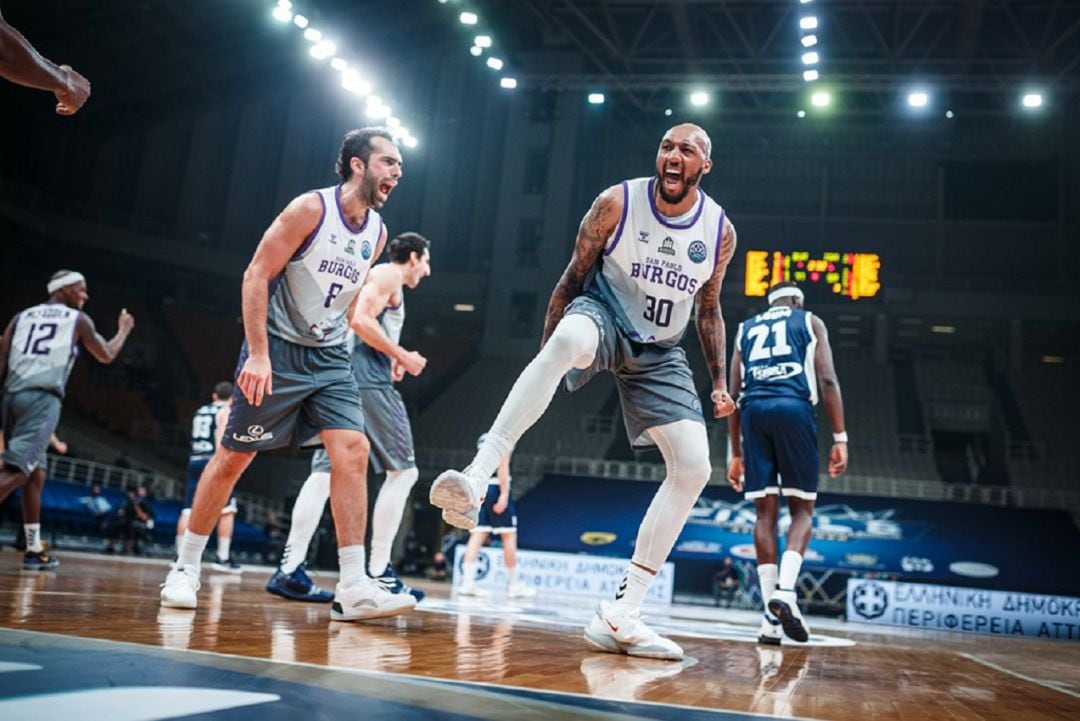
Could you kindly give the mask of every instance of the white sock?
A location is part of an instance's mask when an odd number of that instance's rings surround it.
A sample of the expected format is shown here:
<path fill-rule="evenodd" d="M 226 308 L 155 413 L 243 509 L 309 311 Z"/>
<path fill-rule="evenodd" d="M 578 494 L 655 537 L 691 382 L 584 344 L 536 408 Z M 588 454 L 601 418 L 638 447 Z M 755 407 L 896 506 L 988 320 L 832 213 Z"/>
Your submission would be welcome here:
<path fill-rule="evenodd" d="M 486 484 L 502 460 L 513 448 L 522 435 L 543 415 L 564 375 L 572 368 L 587 368 L 593 361 L 599 342 L 599 332 L 594 322 L 583 315 L 576 314 L 563 317 L 544 347 L 522 372 L 514 384 L 475 458 L 464 472 L 477 483 Z M 481 496 L 485 489 L 479 488 Z"/>
<path fill-rule="evenodd" d="M 219 536 L 217 542 L 217 557 L 219 561 L 226 561 L 230 559 L 231 537 L 225 537 L 223 538 Z"/>
<path fill-rule="evenodd" d="M 177 555 L 179 555 L 180 550 L 182 542 L 184 536 L 181 534 L 175 535 L 175 550 Z"/>
<path fill-rule="evenodd" d="M 517 583 L 517 566 L 516 565 L 512 566 L 506 566 L 507 580 L 507 586 L 510 590 L 515 587 Z"/>
<path fill-rule="evenodd" d="M 666 560 L 690 512 L 710 477 L 711 469 L 708 452 L 708 439 L 704 424 L 689 420 L 679 421 L 650 428 L 649 433 L 665 459 L 667 476 L 652 500 L 641 523 L 635 543 L 632 561 L 650 569 L 660 569 Z"/>
<path fill-rule="evenodd" d="M 312 472 L 305 481 L 298 494 L 292 511 L 290 530 L 280 565 L 281 570 L 286 574 L 294 572 L 306 559 L 311 539 L 316 531 L 330 493 L 330 474 L 326 472 Z"/>
<path fill-rule="evenodd" d="M 340 574 L 339 579 L 340 585 L 345 588 L 368 579 L 365 562 L 366 554 L 364 545 L 353 545 L 339 548 L 338 554 Z"/>
<path fill-rule="evenodd" d="M 188 529 L 182 539 L 178 555 L 177 564 L 181 567 L 190 565 L 195 567 L 197 570 L 201 568 L 201 559 L 209 539 L 209 535 L 205 535 L 197 534 Z"/>
<path fill-rule="evenodd" d="M 412 488 L 418 477 L 418 469 L 414 467 L 408 469 L 388 472 L 375 502 L 371 522 L 372 531 L 369 564 L 370 575 L 374 577 L 382 575 L 390 561 L 393 544 Z"/>
<path fill-rule="evenodd" d="M 32 523 L 28 524 L 24 524 L 24 530 L 28 552 L 33 552 L 38 553 L 44 550 L 42 543 L 40 529 L 40 523 Z"/>
<path fill-rule="evenodd" d="M 463 561 L 463 573 L 462 586 L 471 586 L 475 584 L 476 577 L 477 561 Z"/>
<path fill-rule="evenodd" d="M 802 555 L 794 551 L 785 551 L 782 556 L 779 569 L 778 586 L 780 590 L 794 590 L 798 577 L 803 559 Z"/>
<path fill-rule="evenodd" d="M 758 564 L 757 569 L 759 582 L 763 605 L 764 605 L 775 591 L 777 586 L 778 570 L 778 566 L 774 563 L 768 564 Z"/>
<path fill-rule="evenodd" d="M 630 612 L 639 610 L 643 604 L 648 591 L 655 576 L 632 562 L 615 595 L 614 605 L 621 611 Z"/>

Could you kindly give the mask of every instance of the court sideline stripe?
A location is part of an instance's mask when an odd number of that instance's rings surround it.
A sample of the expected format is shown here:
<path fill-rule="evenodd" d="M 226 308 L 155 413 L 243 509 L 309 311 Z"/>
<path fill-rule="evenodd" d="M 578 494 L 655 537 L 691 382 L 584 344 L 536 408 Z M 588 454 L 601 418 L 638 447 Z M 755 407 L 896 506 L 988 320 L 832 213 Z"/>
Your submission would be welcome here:
<path fill-rule="evenodd" d="M 959 653 L 958 655 L 998 671 L 1043 687 L 1055 691 L 1066 694 L 1075 698 L 1080 698 L 1080 693 L 1061 687 L 1054 682 L 1037 679 L 1003 667 L 990 661 L 968 653 Z"/>

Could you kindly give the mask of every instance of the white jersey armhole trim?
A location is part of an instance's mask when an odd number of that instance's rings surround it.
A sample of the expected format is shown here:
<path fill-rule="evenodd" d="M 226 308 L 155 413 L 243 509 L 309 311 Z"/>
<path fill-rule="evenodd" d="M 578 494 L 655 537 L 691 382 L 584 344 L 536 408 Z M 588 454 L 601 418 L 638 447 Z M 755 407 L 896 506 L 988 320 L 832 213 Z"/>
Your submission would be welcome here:
<path fill-rule="evenodd" d="M 614 251 L 620 240 L 626 224 L 629 213 L 630 203 L 630 191 L 628 181 L 623 180 L 621 184 L 623 191 L 623 207 L 620 222 L 605 247 L 603 255 L 608 256 Z"/>
<path fill-rule="evenodd" d="M 812 323 L 813 317 L 812 313 L 808 311 L 805 314 L 805 323 L 811 340 L 806 349 L 806 355 L 804 359 L 804 371 L 809 390 L 809 400 L 812 405 L 816 405 L 818 401 L 818 392 L 816 374 L 816 365 L 815 361 L 816 349 L 818 342 Z"/>

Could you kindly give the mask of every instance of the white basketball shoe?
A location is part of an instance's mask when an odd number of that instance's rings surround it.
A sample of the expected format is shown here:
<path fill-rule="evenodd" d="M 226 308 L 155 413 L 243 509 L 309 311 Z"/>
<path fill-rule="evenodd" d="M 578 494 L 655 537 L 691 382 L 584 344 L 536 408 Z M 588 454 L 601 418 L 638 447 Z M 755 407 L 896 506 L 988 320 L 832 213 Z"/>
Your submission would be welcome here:
<path fill-rule="evenodd" d="M 661 636 L 648 627 L 640 618 L 640 610 L 627 613 L 619 610 L 610 601 L 602 601 L 583 632 L 586 640 L 599 649 L 612 653 L 618 653 L 647 658 L 677 661 L 683 660 L 683 650 L 678 644 Z"/>
<path fill-rule="evenodd" d="M 780 620 L 766 612 L 763 616 L 759 630 L 758 643 L 768 645 L 780 645 L 783 634 Z"/>
<path fill-rule="evenodd" d="M 488 590 L 480 587 L 473 583 L 466 583 L 459 587 L 457 592 L 459 596 L 463 596 L 484 599 L 489 598 L 492 593 Z"/>
<path fill-rule="evenodd" d="M 195 609 L 197 605 L 197 592 L 200 588 L 199 569 L 192 565 L 186 565 L 182 567 L 175 562 L 171 566 L 165 582 L 161 584 L 160 603 L 161 607 L 174 608 Z"/>
<path fill-rule="evenodd" d="M 507 597 L 510 599 L 515 599 L 520 600 L 532 598 L 537 595 L 537 590 L 531 586 L 519 583 L 514 583 L 507 588 Z"/>
<path fill-rule="evenodd" d="M 478 511 L 484 499 L 483 489 L 479 489 L 474 481 L 463 473 L 455 470 L 447 470 L 438 476 L 433 483 L 428 497 L 432 505 L 443 509 L 443 519 L 453 526 L 467 530 L 476 528 Z"/>
<path fill-rule="evenodd" d="M 780 621 L 785 635 L 795 641 L 802 643 L 808 642 L 810 631 L 798 607 L 796 594 L 794 590 L 777 590 L 769 598 L 767 604 L 768 611 L 774 615 Z"/>
<path fill-rule="evenodd" d="M 347 587 L 337 584 L 331 610 L 331 619 L 337 621 L 359 621 L 408 613 L 414 609 L 417 603 L 415 597 L 407 593 L 392 594 L 371 578 L 366 578 Z"/>

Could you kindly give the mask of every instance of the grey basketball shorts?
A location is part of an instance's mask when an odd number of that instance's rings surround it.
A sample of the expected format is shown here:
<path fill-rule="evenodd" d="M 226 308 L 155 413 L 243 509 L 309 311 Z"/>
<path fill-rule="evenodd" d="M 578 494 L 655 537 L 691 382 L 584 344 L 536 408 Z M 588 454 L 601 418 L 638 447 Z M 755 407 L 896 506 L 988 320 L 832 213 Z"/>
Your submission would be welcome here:
<path fill-rule="evenodd" d="M 351 357 L 345 345 L 322 347 L 301 346 L 270 335 L 269 348 L 272 371 L 272 394 L 264 396 L 261 405 L 257 407 L 250 405 L 237 384 L 234 389 L 229 416 L 221 444 L 234 451 L 259 451 L 299 444 L 318 443 L 317 435 L 323 430 L 336 429 L 364 431 L 363 415 L 358 391 L 351 367 Z M 242 348 L 236 372 L 237 377 L 248 356 L 246 341 Z"/>
<path fill-rule="evenodd" d="M 395 388 L 359 388 L 365 420 L 365 432 L 370 442 L 369 465 L 374 473 L 404 470 L 415 467 L 413 438 L 403 399 Z M 331 466 L 328 454 L 320 449 L 313 455 L 310 472 L 330 472 Z"/>
<path fill-rule="evenodd" d="M 58 424 L 61 408 L 61 398 L 52 392 L 35 389 L 28 389 L 4 395 L 2 410 L 3 435 L 5 444 L 4 451 L 0 456 L 5 466 L 16 468 L 28 476 L 37 469 L 46 467 L 46 453 L 50 439 Z"/>
<path fill-rule="evenodd" d="M 631 340 L 616 325 L 612 311 L 602 302 L 589 296 L 579 296 L 567 307 L 565 315 L 579 314 L 590 318 L 597 326 L 600 337 L 599 345 L 593 364 L 586 370 L 572 369 L 566 376 L 566 387 L 571 392 L 581 387 L 600 371 L 610 371 L 615 377 L 630 445 L 638 450 L 656 447 L 647 429 L 681 420 L 691 420 L 704 424 L 701 404 L 685 354 L 681 347 L 665 347 Z"/>

